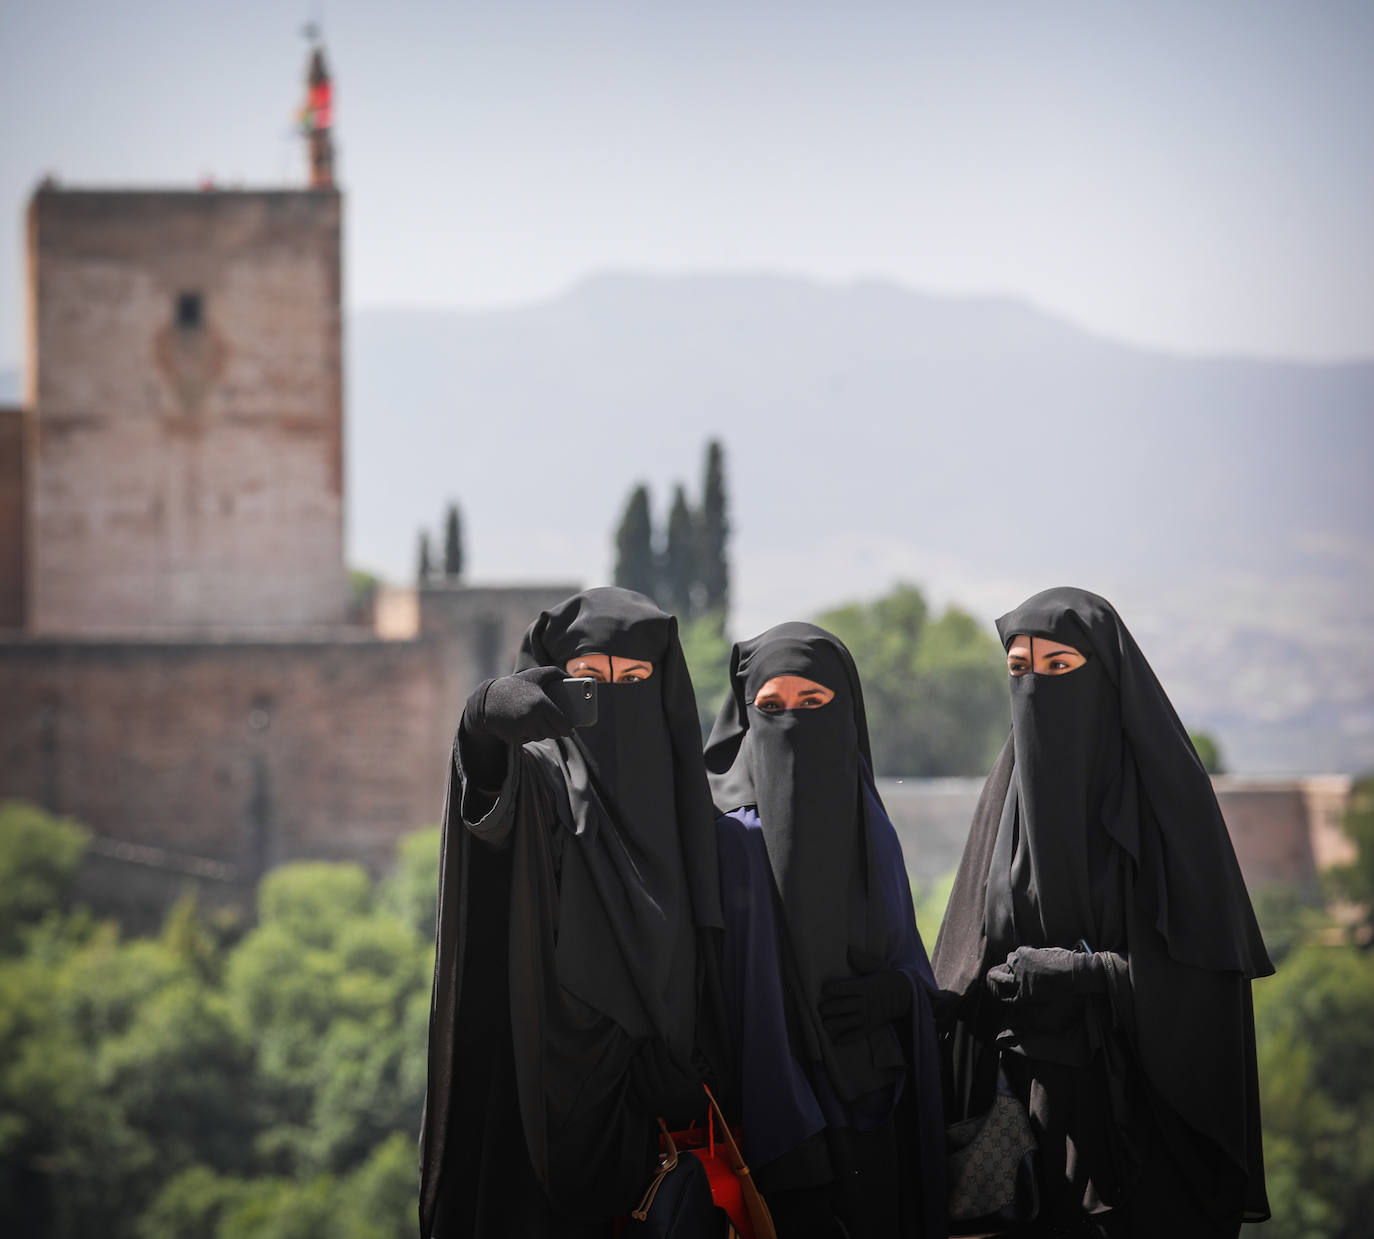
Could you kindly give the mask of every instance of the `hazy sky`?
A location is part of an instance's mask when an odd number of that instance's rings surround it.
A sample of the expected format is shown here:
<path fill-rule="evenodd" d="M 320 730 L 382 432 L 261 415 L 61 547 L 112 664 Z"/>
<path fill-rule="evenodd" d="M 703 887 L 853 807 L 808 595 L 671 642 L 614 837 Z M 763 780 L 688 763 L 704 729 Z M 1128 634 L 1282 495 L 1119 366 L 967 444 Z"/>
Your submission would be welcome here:
<path fill-rule="evenodd" d="M 290 128 L 307 58 L 300 25 L 321 17 L 337 84 L 340 167 L 347 198 L 346 294 L 350 305 L 496 305 L 544 298 L 595 269 L 774 270 L 838 280 L 872 274 L 931 291 L 1010 293 L 1115 337 L 1190 352 L 1232 351 L 1297 358 L 1374 357 L 1374 4 L 1296 0 L 986 3 L 577 0 L 376 3 L 2 0 L 0 17 L 0 367 L 22 358 L 22 209 L 38 178 L 51 170 L 67 185 L 189 185 L 207 174 L 228 185 L 299 184 L 304 155 Z"/>

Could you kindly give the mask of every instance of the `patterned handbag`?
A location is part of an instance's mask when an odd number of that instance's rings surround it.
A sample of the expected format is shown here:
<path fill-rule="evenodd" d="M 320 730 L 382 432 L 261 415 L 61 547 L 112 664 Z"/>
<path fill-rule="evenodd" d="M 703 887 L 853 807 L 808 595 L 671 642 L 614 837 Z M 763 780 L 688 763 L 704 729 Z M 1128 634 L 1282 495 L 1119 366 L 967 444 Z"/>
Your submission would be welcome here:
<path fill-rule="evenodd" d="M 946 1126 L 949 1235 L 978 1235 L 1028 1223 L 1037 1217 L 1040 1204 L 1038 1148 L 1026 1109 L 1011 1092 L 999 1068 L 996 1093 L 989 1111 Z"/>

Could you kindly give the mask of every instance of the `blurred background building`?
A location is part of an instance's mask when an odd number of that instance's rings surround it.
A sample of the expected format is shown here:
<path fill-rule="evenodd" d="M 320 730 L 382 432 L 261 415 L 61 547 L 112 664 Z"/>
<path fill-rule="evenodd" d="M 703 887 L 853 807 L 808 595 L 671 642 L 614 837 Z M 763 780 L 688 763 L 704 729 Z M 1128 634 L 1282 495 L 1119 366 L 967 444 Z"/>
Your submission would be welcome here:
<path fill-rule="evenodd" d="M 43 182 L 27 208 L 29 346 L 23 407 L 0 410 L 0 796 L 23 799 L 85 822 L 97 833 L 83 883 L 91 899 L 140 920 L 158 914 L 192 878 L 209 902 L 239 899 L 268 867 L 294 857 L 351 858 L 382 867 L 399 834 L 438 817 L 450 740 L 462 702 L 476 682 L 509 668 L 523 630 L 539 610 L 576 590 L 572 583 L 478 589 L 449 580 L 412 591 L 389 589 L 353 607 L 344 557 L 344 402 L 340 248 L 344 197 L 334 183 L 330 86 L 321 49 L 311 55 L 305 115 L 310 187 L 298 190 L 84 190 Z"/>

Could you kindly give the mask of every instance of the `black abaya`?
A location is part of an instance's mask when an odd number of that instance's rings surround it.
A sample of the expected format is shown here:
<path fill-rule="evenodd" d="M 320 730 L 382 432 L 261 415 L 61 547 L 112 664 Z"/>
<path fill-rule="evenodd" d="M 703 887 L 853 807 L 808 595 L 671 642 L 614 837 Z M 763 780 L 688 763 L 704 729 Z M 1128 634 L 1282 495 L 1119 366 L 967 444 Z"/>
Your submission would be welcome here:
<path fill-rule="evenodd" d="M 722 888 L 726 903 L 724 993 L 742 1079 L 738 1082 L 746 1144 L 760 1186 L 775 1205 L 780 1238 L 831 1233 L 837 1216 L 857 1239 L 943 1234 L 943 1129 L 931 1001 L 933 975 L 917 929 L 901 847 L 873 784 L 862 690 L 850 653 L 834 636 L 812 625 L 788 622 L 734 648 L 731 666 L 732 687 L 707 744 L 706 759 L 718 810 Z M 829 982 L 853 983 L 861 960 L 900 977 L 910 1000 L 902 1015 L 850 1037 L 829 1034 L 822 1013 Z M 753 704 L 760 687 L 778 675 L 800 675 L 834 691 L 825 706 L 767 713 Z"/>
<path fill-rule="evenodd" d="M 983 790 L 934 956 L 937 979 L 961 998 L 953 1045 L 952 1096 L 975 1111 L 989 1092 L 1000 1049 L 1010 1083 L 1030 1108 L 1041 1144 L 1047 1223 L 1064 1225 L 1107 1210 L 1133 1235 L 1235 1236 L 1241 1222 L 1266 1219 L 1250 981 L 1272 971 L 1209 780 L 1153 672 L 1110 604 L 1081 590 L 1058 589 L 1041 593 L 997 622 L 1004 644 L 1019 634 L 1059 639 L 1087 656 L 1085 666 L 1061 676 L 1026 675 L 1012 680 L 1013 732 Z M 1044 1003 L 998 1001 L 986 988 L 986 974 L 1022 947 L 1088 949 L 1097 954 L 1098 986 Z"/>
<path fill-rule="evenodd" d="M 420 1219 L 422 1239 L 600 1235 L 638 1200 L 651 1173 L 657 1145 L 655 1121 L 630 1090 L 630 1066 L 645 1041 L 662 1041 L 681 1064 L 690 1059 L 696 1032 L 697 935 L 720 926 L 713 818 L 700 753 L 695 704 L 672 618 L 630 590 L 604 589 L 580 594 L 541 616 L 525 636 L 519 667 L 556 666 L 591 651 L 652 661 L 654 672 L 639 685 L 599 685 L 599 721 L 585 732 L 504 749 L 500 791 L 473 777 L 478 748 L 458 733 L 443 823 L 436 963 L 425 1118 L 422 1131 Z"/>

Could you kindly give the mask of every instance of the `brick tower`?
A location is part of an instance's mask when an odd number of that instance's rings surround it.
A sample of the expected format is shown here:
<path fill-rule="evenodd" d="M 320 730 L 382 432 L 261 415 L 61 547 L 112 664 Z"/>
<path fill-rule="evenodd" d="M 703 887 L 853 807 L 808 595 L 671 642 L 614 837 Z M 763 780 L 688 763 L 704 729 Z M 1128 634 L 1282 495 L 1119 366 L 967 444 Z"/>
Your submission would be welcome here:
<path fill-rule="evenodd" d="M 344 620 L 341 280 L 341 197 L 333 185 L 326 74 L 319 49 L 311 57 L 309 88 L 326 109 L 309 135 L 312 189 L 297 191 L 82 191 L 40 185 L 28 210 L 30 353 L 26 404 L 33 422 L 28 462 L 24 611 L 32 634 L 110 635 L 193 630 L 264 630 L 339 623 Z"/>

